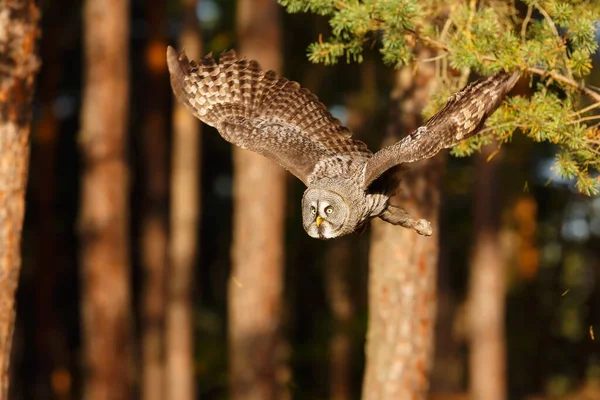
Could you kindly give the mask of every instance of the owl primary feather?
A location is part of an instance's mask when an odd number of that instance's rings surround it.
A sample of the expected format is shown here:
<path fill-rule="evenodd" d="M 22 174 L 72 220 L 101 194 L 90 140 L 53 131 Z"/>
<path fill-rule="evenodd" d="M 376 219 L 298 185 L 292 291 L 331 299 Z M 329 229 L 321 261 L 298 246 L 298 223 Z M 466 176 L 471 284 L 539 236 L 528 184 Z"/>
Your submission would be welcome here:
<path fill-rule="evenodd" d="M 449 98 L 446 106 L 419 128 L 395 144 L 384 148 L 373 154 L 363 142 L 352 139 L 350 130 L 333 117 L 315 95 L 295 82 L 279 77 L 272 71 L 263 72 L 257 62 L 237 58 L 234 50 L 223 53 L 217 63 L 210 54 L 198 62 L 188 60 L 184 52 L 178 53 L 170 46 L 166 52 L 171 83 L 176 98 L 188 107 L 195 116 L 205 123 L 216 128 L 223 138 L 234 145 L 256 152 L 276 162 L 300 179 L 307 187 L 302 199 L 303 226 L 307 233 L 313 238 L 328 239 L 352 233 L 363 227 L 373 218 L 378 217 L 390 223 L 413 229 L 421 235 L 431 235 L 432 229 L 426 220 L 413 218 L 404 210 L 389 203 L 390 190 L 372 189 L 373 182 L 386 171 L 398 165 L 431 157 L 444 148 L 450 147 L 478 132 L 487 118 L 500 104 L 519 78 L 518 71 L 512 74 L 501 72 L 485 80 L 473 83 Z"/>

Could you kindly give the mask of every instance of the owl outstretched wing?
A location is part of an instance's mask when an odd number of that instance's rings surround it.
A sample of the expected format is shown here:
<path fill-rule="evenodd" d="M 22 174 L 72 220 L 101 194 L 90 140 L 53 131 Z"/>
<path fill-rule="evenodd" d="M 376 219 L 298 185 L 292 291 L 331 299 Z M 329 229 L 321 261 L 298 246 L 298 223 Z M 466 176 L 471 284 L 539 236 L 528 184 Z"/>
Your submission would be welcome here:
<path fill-rule="evenodd" d="M 398 142 L 382 149 L 374 154 L 367 162 L 365 168 L 364 185 L 365 189 L 382 174 L 389 169 L 400 164 L 413 162 L 431 157 L 444 148 L 451 147 L 477 133 L 485 122 L 488 116 L 492 114 L 501 103 L 506 95 L 513 87 L 519 78 L 519 72 L 509 73 L 501 72 L 484 80 L 473 83 L 451 96 L 445 106 L 422 126 Z"/>
<path fill-rule="evenodd" d="M 170 46 L 166 52 L 172 88 L 178 100 L 188 106 L 196 117 L 207 124 L 216 128 L 224 139 L 242 148 L 251 150 L 275 161 L 308 185 L 315 167 L 321 162 L 351 162 L 364 163 L 372 154 L 362 142 L 351 139 L 351 132 L 332 116 L 314 94 L 296 83 L 283 78 L 278 78 L 273 71 L 263 72 L 257 62 L 237 58 L 233 50 L 222 54 L 217 64 L 210 54 L 198 63 L 188 60 L 184 52 L 178 53 Z"/>

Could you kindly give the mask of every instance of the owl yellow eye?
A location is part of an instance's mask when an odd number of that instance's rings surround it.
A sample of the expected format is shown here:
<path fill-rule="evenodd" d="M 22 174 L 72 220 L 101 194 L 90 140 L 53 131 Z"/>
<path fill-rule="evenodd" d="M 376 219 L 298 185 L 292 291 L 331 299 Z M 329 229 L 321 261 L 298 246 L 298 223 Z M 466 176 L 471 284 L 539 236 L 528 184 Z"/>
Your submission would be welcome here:
<path fill-rule="evenodd" d="M 316 214 L 316 209 L 315 207 L 311 207 L 311 214 L 314 215 Z"/>
<path fill-rule="evenodd" d="M 329 206 L 325 208 L 325 212 L 328 214 L 331 214 L 333 212 L 333 208 L 330 206 Z"/>

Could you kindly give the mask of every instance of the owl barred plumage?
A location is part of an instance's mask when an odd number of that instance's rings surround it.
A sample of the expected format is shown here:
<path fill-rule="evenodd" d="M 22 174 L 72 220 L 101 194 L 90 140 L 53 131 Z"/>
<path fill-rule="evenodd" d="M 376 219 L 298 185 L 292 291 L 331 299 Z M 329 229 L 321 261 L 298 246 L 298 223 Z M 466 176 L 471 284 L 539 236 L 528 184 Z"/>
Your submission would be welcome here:
<path fill-rule="evenodd" d="M 484 124 L 488 116 L 494 112 L 502 102 L 505 96 L 513 87 L 519 78 L 518 71 L 511 74 L 500 72 L 484 80 L 474 82 L 456 93 L 450 96 L 445 106 L 432 117 L 422 126 L 398 142 L 379 151 L 370 159 L 366 167 L 365 176 L 365 187 L 372 183 L 377 177 L 390 168 L 396 165 L 413 162 L 433 156 L 443 149 L 451 147 L 464 140 L 476 134 Z"/>
<path fill-rule="evenodd" d="M 240 147 L 254 151 L 276 161 L 295 175 L 306 184 L 316 164 L 321 161 L 341 155 L 348 156 L 349 160 L 368 159 L 372 154 L 364 143 L 351 139 L 351 132 L 329 113 L 317 97 L 295 82 L 277 78 L 274 72 L 262 72 L 256 61 L 237 60 L 235 52 L 230 51 L 221 55 L 219 65 L 208 55 L 198 64 L 193 61 L 188 61 L 184 54 L 178 55 L 169 47 L 168 62 L 173 90 L 179 100 L 186 104 L 200 120 L 216 128 L 226 140 Z"/>
<path fill-rule="evenodd" d="M 263 72 L 257 62 L 237 58 L 234 51 L 223 53 L 217 63 L 210 54 L 197 63 L 169 47 L 167 53 L 172 88 L 178 100 L 185 104 L 197 118 L 216 128 L 224 139 L 242 148 L 251 150 L 277 162 L 307 185 L 302 201 L 303 227 L 311 237 L 327 239 L 353 233 L 377 216 L 390 223 L 413 229 L 424 235 L 431 235 L 431 227 L 427 221 L 414 219 L 404 210 L 389 204 L 388 190 L 373 192 L 369 187 L 381 175 L 394 166 L 431 157 L 444 148 L 450 147 L 477 133 L 487 118 L 500 104 L 519 78 L 518 72 L 510 74 L 501 72 L 485 80 L 473 83 L 450 97 L 445 107 L 418 129 L 398 142 L 373 154 L 364 143 L 351 138 L 351 132 L 329 113 L 316 96 L 296 83 L 276 76 L 273 71 Z"/>

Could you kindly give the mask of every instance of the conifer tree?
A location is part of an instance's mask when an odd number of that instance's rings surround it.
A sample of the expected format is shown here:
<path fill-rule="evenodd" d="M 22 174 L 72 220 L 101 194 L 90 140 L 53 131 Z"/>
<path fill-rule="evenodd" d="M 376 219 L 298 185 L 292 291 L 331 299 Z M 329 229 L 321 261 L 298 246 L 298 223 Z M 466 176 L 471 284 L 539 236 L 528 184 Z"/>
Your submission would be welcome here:
<path fill-rule="evenodd" d="M 283 280 L 285 204 L 285 171 L 262 156 L 236 147 L 233 151 L 234 176 L 233 189 L 234 203 L 232 257 L 232 266 L 228 292 L 229 378 L 231 400 L 287 399 L 287 389 L 281 377 L 285 376 L 285 367 L 281 350 L 282 336 L 281 327 Z M 237 47 L 240 55 L 259 60 L 264 69 L 281 70 L 281 31 L 279 14 L 280 10 L 275 0 L 246 0 L 237 2 L 236 29 L 239 40 Z"/>
<path fill-rule="evenodd" d="M 86 0 L 83 5 L 84 57 L 84 92 L 81 113 L 81 125 L 78 141 L 81 149 L 82 161 L 81 189 L 78 231 L 80 247 L 81 285 L 82 355 L 84 368 L 82 398 L 87 400 L 108 399 L 130 399 L 133 393 L 132 364 L 131 309 L 128 207 L 129 197 L 127 146 L 129 83 L 128 63 L 129 47 L 129 0 Z"/>
<path fill-rule="evenodd" d="M 141 348 L 142 366 L 141 398 L 145 400 L 159 400 L 165 397 L 165 354 L 166 282 L 168 275 L 168 228 L 167 213 L 169 178 L 168 170 L 167 117 L 165 102 L 169 97 L 168 74 L 165 58 L 163 54 L 166 46 L 166 3 L 154 0 L 145 2 L 146 17 L 153 29 L 149 30 L 148 39 L 146 43 L 144 61 L 145 102 L 139 149 L 144 167 L 141 176 L 141 189 L 143 196 L 141 203 L 141 225 L 140 242 L 141 264 L 143 271 L 143 282 L 141 300 Z"/>
<path fill-rule="evenodd" d="M 600 18 L 600 3 L 587 0 L 524 0 L 520 2 L 505 0 L 461 0 L 453 2 L 434 0 L 279 0 L 288 12 L 310 12 L 326 16 L 332 29 L 308 47 L 308 56 L 311 61 L 330 65 L 342 60 L 361 63 L 364 51 L 378 50 L 385 63 L 397 69 L 408 64 L 415 69 L 434 62 L 437 81 L 433 88 L 430 101 L 423 113 L 426 118 L 441 107 L 449 95 L 464 86 L 472 75 L 486 76 L 501 70 L 520 70 L 530 84 L 532 94 L 528 97 L 516 96 L 509 98 L 487 122 L 480 134 L 456 146 L 451 152 L 456 156 L 469 156 L 494 140 L 500 145 L 511 141 L 514 134 L 522 134 L 537 142 L 549 142 L 557 145 L 555 172 L 558 177 L 571 179 L 579 191 L 588 195 L 599 194 L 600 182 L 595 176 L 600 168 L 600 92 L 584 83 L 592 68 L 591 56 L 598 50 L 595 38 L 596 23 Z M 368 366 L 363 394 L 367 399 L 373 390 L 380 390 L 379 398 L 397 398 L 387 395 L 391 386 L 380 380 L 380 387 L 373 386 L 368 373 L 374 366 Z M 427 383 L 424 375 L 425 382 L 419 381 L 405 392 L 411 398 L 424 398 Z M 388 351 L 377 345 L 378 354 L 391 354 L 396 344 L 390 342 Z M 412 326 L 414 316 L 404 315 L 404 325 Z M 372 338 L 379 326 L 370 326 L 368 337 Z M 425 47 L 435 54 L 423 57 Z M 373 349 L 367 347 L 367 361 L 371 358 Z M 426 345 L 419 349 L 413 348 L 412 352 L 427 351 Z M 370 303 L 371 312 L 378 306 Z"/>
<path fill-rule="evenodd" d="M 29 164 L 29 139 L 33 97 L 36 77 L 40 64 L 37 48 L 37 42 L 40 32 L 40 11 L 35 1 L 26 1 L 12 2 L 0 1 L 0 80 L 0 398 L 7 399 L 10 379 L 9 373 L 15 318 L 15 296 L 21 268 L 21 238 L 25 208 L 25 195 Z"/>
<path fill-rule="evenodd" d="M 461 87 L 470 73 L 488 75 L 500 70 L 519 70 L 528 76 L 534 94 L 528 98 L 520 96 L 509 99 L 487 122 L 487 127 L 477 136 L 456 146 L 451 152 L 458 156 L 469 155 L 494 139 L 501 143 L 508 143 L 517 131 L 537 142 L 550 142 L 558 145 L 555 170 L 558 176 L 574 180 L 577 187 L 584 194 L 592 195 L 600 193 L 600 181 L 593 177 L 600 166 L 599 120 L 600 92 L 584 83 L 592 68 L 591 57 L 599 47 L 595 39 L 596 23 L 600 18 L 600 3 L 592 0 L 524 0 L 518 9 L 510 0 L 459 1 L 449 2 L 437 0 L 363 0 L 279 0 L 291 12 L 311 12 L 327 16 L 332 29 L 328 39 L 321 38 L 309 46 L 308 54 L 310 61 L 331 65 L 341 60 L 361 62 L 365 50 L 378 43 L 378 49 L 384 62 L 396 68 L 408 63 L 416 65 L 425 62 L 436 62 L 439 83 L 425 114 L 430 115 L 443 104 L 447 96 Z M 429 47 L 438 54 L 428 59 L 418 59 L 415 49 L 421 46 Z"/>
<path fill-rule="evenodd" d="M 166 398 L 188 400 L 196 398 L 196 386 L 194 370 L 194 317 L 193 313 L 194 297 L 194 271 L 200 250 L 197 245 L 201 203 L 200 181 L 201 131 L 200 121 L 185 109 L 184 105 L 178 102 L 173 103 L 173 132 L 171 156 L 171 181 L 169 259 L 169 268 L 167 280 L 166 339 L 165 349 L 166 365 Z M 180 13 L 182 21 L 178 39 L 178 47 L 186 50 L 191 59 L 201 59 L 202 39 L 195 10 L 200 0 L 180 0 Z"/>

